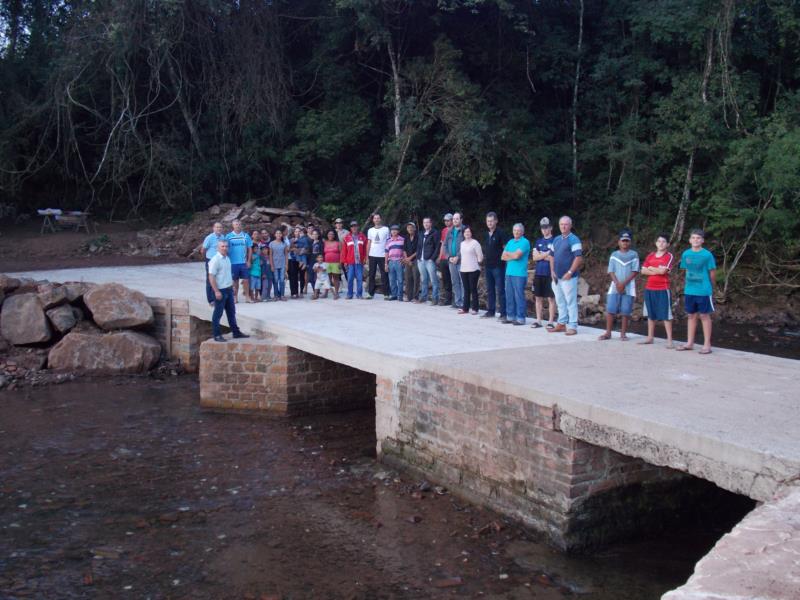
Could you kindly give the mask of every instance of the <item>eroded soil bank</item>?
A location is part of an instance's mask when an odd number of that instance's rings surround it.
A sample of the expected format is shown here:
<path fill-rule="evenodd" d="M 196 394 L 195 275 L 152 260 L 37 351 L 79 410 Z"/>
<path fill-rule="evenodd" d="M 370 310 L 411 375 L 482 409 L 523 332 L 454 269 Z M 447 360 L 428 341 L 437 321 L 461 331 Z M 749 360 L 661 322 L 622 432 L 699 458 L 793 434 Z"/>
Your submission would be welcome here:
<path fill-rule="evenodd" d="M 637 599 L 655 598 L 686 581 L 695 563 L 739 516 L 727 522 L 675 531 L 656 540 L 619 545 L 588 557 L 570 557 L 557 553 L 533 533 L 456 498 L 443 489 L 387 469 L 374 460 L 374 414 L 366 411 L 290 420 L 204 413 L 198 407 L 198 386 L 192 378 L 180 377 L 165 381 L 129 378 L 80 382 L 0 393 L 0 591 L 2 598 L 435 598 L 440 597 Z"/>

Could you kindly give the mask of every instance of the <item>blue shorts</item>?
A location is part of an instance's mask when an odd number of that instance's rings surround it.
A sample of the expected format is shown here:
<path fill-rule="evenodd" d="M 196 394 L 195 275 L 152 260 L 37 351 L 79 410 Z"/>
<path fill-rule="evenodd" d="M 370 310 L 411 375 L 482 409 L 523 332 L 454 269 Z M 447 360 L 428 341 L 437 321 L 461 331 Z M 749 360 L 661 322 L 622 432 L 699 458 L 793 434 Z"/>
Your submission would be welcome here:
<path fill-rule="evenodd" d="M 630 316 L 633 308 L 634 297 L 630 295 L 613 293 L 607 295 L 607 312 L 615 315 L 617 314 L 625 316 Z"/>
<path fill-rule="evenodd" d="M 253 290 L 260 290 L 261 288 L 262 283 L 261 282 L 261 278 L 259 277 L 250 276 L 250 288 Z"/>
<path fill-rule="evenodd" d="M 684 298 L 684 306 L 686 314 L 694 314 L 698 313 L 703 314 L 709 314 L 714 312 L 713 300 L 711 296 L 706 296 L 690 295 L 686 294 Z"/>
<path fill-rule="evenodd" d="M 672 305 L 671 294 L 669 290 L 647 290 L 646 288 L 644 298 L 644 315 L 648 320 L 659 321 L 667 321 L 672 320 Z"/>
<path fill-rule="evenodd" d="M 249 269 L 245 263 L 239 264 L 231 264 L 231 270 L 232 278 L 235 282 L 241 279 L 249 279 L 250 276 Z"/>

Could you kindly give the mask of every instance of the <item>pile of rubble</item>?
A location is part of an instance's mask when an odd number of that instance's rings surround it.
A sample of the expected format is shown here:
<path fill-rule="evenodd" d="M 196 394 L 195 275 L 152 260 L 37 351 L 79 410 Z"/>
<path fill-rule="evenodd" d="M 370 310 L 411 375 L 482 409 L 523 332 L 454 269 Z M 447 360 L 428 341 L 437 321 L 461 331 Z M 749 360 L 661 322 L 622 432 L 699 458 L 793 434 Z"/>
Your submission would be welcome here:
<path fill-rule="evenodd" d="M 0 274 L 0 387 L 13 388 L 38 379 L 45 368 L 50 369 L 56 380 L 68 379 L 76 372 L 97 375 L 128 373 L 144 373 L 155 367 L 161 357 L 161 346 L 156 339 L 141 330 L 152 325 L 154 317 L 152 309 L 144 295 L 118 284 L 97 285 L 80 282 L 60 284 L 29 279 L 19 279 Z"/>
<path fill-rule="evenodd" d="M 141 231 L 137 233 L 136 240 L 129 243 L 127 248 L 121 250 L 127 255 L 171 256 L 190 257 L 211 230 L 214 223 L 218 221 L 222 223 L 226 231 L 230 231 L 233 220 L 240 219 L 245 231 L 266 229 L 271 235 L 277 227 L 285 228 L 300 224 L 307 225 L 311 224 L 323 230 L 330 228 L 330 224 L 309 211 L 300 210 L 292 205 L 285 208 L 278 208 L 259 206 L 254 199 L 241 205 L 225 203 L 213 206 L 206 210 L 196 213 L 188 223 Z"/>

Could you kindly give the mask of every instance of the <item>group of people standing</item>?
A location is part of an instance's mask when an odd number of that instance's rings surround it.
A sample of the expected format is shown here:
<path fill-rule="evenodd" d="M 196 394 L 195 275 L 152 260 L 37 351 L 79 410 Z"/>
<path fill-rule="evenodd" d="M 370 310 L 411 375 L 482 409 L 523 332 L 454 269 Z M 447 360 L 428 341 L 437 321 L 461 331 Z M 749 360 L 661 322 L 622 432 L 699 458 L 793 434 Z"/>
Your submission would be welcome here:
<path fill-rule="evenodd" d="M 291 298 L 303 298 L 310 284 L 314 300 L 331 292 L 336 300 L 342 291 L 347 299 L 371 299 L 380 291 L 385 301 L 403 301 L 453 307 L 460 314 L 479 314 L 478 283 L 483 270 L 486 289 L 486 309 L 481 318 L 497 318 L 501 323 L 522 326 L 526 324 L 527 310 L 526 292 L 529 260 L 535 261 L 533 288 L 536 315 L 531 327 L 545 327 L 549 332 L 576 335 L 578 326 L 578 282 L 583 261 L 582 243 L 572 230 L 573 222 L 568 215 L 558 220 L 559 235 L 554 235 L 551 222 L 546 216 L 539 221 L 541 236 L 532 243 L 526 238 L 524 224 L 515 223 L 509 236 L 499 226 L 497 214 L 490 212 L 485 217 L 486 230 L 478 232 L 464 222 L 460 212 L 444 214 L 442 230 L 438 230 L 430 217 L 423 218 L 421 231 L 413 221 L 406 224 L 402 234 L 400 225 L 385 226 L 379 213 L 372 216 L 372 225 L 364 235 L 357 221 L 351 221 L 347 230 L 341 218 L 323 235 L 317 228 L 298 225 L 289 230 L 243 232 L 240 221 L 232 222 L 232 231 L 225 235 L 219 222 L 200 247 L 206 259 L 208 300 L 221 315 L 230 297 L 231 307 L 237 300 L 240 282 L 246 302 L 285 301 L 285 281 L 288 277 Z M 638 252 L 632 249 L 632 234 L 627 228 L 620 233 L 617 250 L 610 256 L 608 271 L 611 280 L 607 295 L 606 331 L 598 339 L 610 340 L 616 315 L 622 319 L 620 339 L 627 340 L 627 328 L 636 295 L 636 277 L 640 274 L 649 277 L 645 293 L 645 312 L 648 317 L 648 336 L 642 343 L 653 343 L 656 321 L 664 321 L 668 342 L 667 348 L 672 348 L 672 304 L 669 277 L 674 261 L 666 235 L 658 235 L 655 249 L 640 267 Z M 688 342 L 677 350 L 692 350 L 698 319 L 702 324 L 705 339 L 701 353 L 710 353 L 712 293 L 716 268 L 712 254 L 703 248 L 704 233 L 695 229 L 690 238 L 691 248 L 683 254 L 680 265 L 686 272 L 685 308 L 689 318 Z M 231 291 L 220 294 L 213 272 L 220 267 L 214 260 L 224 246 L 231 273 Z M 546 301 L 548 305 L 546 324 L 543 316 Z M 343 277 L 346 281 L 346 291 L 342 290 Z"/>

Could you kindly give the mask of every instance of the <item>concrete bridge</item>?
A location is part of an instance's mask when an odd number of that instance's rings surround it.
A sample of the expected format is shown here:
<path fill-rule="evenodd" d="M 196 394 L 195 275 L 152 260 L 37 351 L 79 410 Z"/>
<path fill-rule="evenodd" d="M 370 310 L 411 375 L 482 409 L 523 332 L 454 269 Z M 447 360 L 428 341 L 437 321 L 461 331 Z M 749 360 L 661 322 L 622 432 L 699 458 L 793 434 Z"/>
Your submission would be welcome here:
<path fill-rule="evenodd" d="M 202 405 L 211 409 L 246 410 L 288 415 L 376 404 L 377 451 L 380 459 L 424 474 L 465 496 L 517 518 L 542 531 L 563 549 L 579 549 L 609 541 L 668 519 L 676 502 L 691 502 L 699 490 L 694 476 L 761 502 L 794 497 L 792 484 L 800 478 L 800 365 L 795 361 L 718 348 L 708 357 L 618 341 L 596 342 L 596 330 L 585 328 L 575 337 L 504 325 L 444 308 L 376 300 L 311 300 L 237 305 L 239 325 L 255 339 L 224 344 L 208 341 L 210 312 L 204 296 L 202 263 L 137 267 L 81 269 L 14 274 L 55 281 L 119 282 L 151 296 L 157 317 L 156 331 L 168 353 L 200 371 Z M 783 555 L 782 571 L 800 579 L 800 526 L 788 537 L 795 549 Z M 670 599 L 707 597 L 688 591 L 673 591 Z M 753 585 L 751 556 L 751 574 L 742 585 Z"/>

